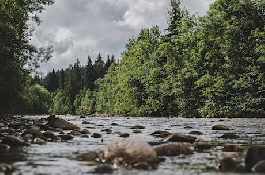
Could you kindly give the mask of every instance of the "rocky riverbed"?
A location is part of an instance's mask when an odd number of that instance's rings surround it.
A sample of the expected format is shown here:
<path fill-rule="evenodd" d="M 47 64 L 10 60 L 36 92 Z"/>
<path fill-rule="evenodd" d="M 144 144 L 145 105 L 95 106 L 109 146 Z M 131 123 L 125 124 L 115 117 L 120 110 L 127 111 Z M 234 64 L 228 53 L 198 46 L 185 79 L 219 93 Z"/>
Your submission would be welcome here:
<path fill-rule="evenodd" d="M 138 175 L 153 174 L 157 175 L 164 174 L 203 174 L 207 175 L 216 174 L 226 175 L 235 174 L 243 174 L 265 173 L 265 119 L 203 119 L 167 118 L 150 118 L 146 117 L 140 118 L 107 117 L 67 116 L 18 116 L 14 118 L 0 118 L 0 174 L 71 174 L 133 174 Z"/>

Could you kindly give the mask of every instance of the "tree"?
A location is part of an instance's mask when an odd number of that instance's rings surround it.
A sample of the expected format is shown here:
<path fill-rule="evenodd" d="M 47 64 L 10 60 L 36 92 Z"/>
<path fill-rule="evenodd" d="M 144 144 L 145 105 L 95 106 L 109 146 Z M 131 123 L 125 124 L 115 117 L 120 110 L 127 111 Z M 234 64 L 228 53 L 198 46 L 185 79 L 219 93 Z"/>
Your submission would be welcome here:
<path fill-rule="evenodd" d="M 53 68 L 53 71 L 51 73 L 49 72 L 46 78 L 47 78 L 47 90 L 51 92 L 55 92 L 59 87 L 59 77 L 58 72 L 57 74 Z"/>
<path fill-rule="evenodd" d="M 99 78 L 103 78 L 103 77 L 105 73 L 104 66 L 104 62 L 102 58 L 100 53 L 99 53 L 96 59 L 94 64 L 94 68 L 96 76 L 95 80 Z"/>
<path fill-rule="evenodd" d="M 13 113 L 16 111 L 15 106 L 19 105 L 18 101 L 21 99 L 21 92 L 25 83 L 29 73 L 39 66 L 39 60 L 45 61 L 50 59 L 51 47 L 46 50 L 42 48 L 38 49 L 34 46 L 29 43 L 29 39 L 32 32 L 32 28 L 30 28 L 29 20 L 33 20 L 39 24 L 41 19 L 34 13 L 40 12 L 44 9 L 44 5 L 50 5 L 55 2 L 52 0 L 46 0 L 36 1 L 38 0 L 26 1 L 10 0 L 6 1 L 4 0 L 0 0 L 0 29 L 1 33 L 0 40 L 0 57 L 1 61 L 0 70 L 0 90 L 1 88 L 0 97 L 0 114 Z"/>
<path fill-rule="evenodd" d="M 85 88 L 88 89 L 93 90 L 95 86 L 94 87 L 94 82 L 96 78 L 94 66 L 93 67 L 92 61 L 90 56 L 88 56 L 88 59 L 87 64 L 85 68 L 85 76 L 84 74 L 85 78 L 84 76 L 85 81 L 84 79 L 85 83 Z"/>
<path fill-rule="evenodd" d="M 200 26 L 201 30 L 198 34 L 199 40 L 198 44 L 200 57 L 198 63 L 198 69 L 200 77 L 196 83 L 198 88 L 202 94 L 202 99 L 204 104 L 200 109 L 201 116 L 209 116 L 213 117 L 220 116 L 255 116 L 264 115 L 264 107 L 262 107 L 265 101 L 263 92 L 264 82 L 263 83 L 264 75 L 264 62 L 259 61 L 262 55 L 256 48 L 261 46 L 260 38 L 255 34 L 264 32 L 265 19 L 264 14 L 265 1 L 255 0 L 217 0 L 211 7 L 206 16 L 201 19 Z"/>

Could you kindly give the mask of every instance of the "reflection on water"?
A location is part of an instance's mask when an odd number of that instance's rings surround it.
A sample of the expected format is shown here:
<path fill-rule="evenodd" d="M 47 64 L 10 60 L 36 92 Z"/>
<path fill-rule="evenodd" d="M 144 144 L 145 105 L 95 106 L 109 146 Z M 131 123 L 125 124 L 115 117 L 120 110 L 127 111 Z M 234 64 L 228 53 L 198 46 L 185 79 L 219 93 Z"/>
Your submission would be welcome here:
<path fill-rule="evenodd" d="M 173 118 L 169 119 L 163 118 L 117 118 L 113 117 L 107 118 L 93 118 L 67 117 L 65 119 L 79 126 L 83 129 L 88 128 L 91 133 L 101 133 L 103 136 L 103 141 L 99 138 L 85 137 L 75 136 L 73 140 L 62 142 L 49 142 L 45 145 L 41 145 L 33 144 L 29 147 L 17 148 L 13 148 L 5 152 L 1 152 L 0 161 L 2 163 L 12 164 L 15 168 L 14 174 L 65 174 L 92 174 L 96 166 L 85 166 L 86 162 L 80 162 L 68 159 L 98 148 L 103 145 L 115 140 L 121 139 L 117 133 L 129 133 L 131 137 L 137 137 L 152 142 L 157 142 L 161 138 L 156 138 L 149 134 L 157 130 L 166 130 L 172 133 L 176 133 L 187 134 L 191 131 L 199 131 L 204 134 L 196 136 L 199 139 L 210 142 L 213 146 L 211 150 L 200 152 L 196 152 L 190 156 L 184 157 L 179 156 L 173 157 L 166 157 L 160 164 L 158 170 L 151 171 L 118 169 L 112 174 L 131 174 L 138 175 L 153 174 L 157 175 L 184 174 L 192 175 L 199 174 L 208 175 L 217 174 L 216 168 L 219 160 L 219 154 L 225 144 L 240 144 L 244 146 L 248 146 L 252 144 L 265 144 L 265 137 L 256 137 L 256 134 L 261 134 L 265 129 L 265 123 L 264 119 L 232 119 L 229 121 L 219 122 L 218 119 L 195 119 Z M 221 124 L 229 126 L 232 130 L 226 131 L 216 131 L 212 130 L 212 125 Z M 231 132 L 239 135 L 241 139 L 220 139 L 220 135 Z M 134 133 L 130 127 L 135 125 L 141 125 L 146 127 L 139 133 Z M 239 170 L 238 172 L 219 172 L 217 173 L 223 175 L 238 174 L 242 174 Z M 242 156 L 237 158 L 243 166 L 244 159 L 246 152 L 244 152 Z M 112 134 L 101 131 L 105 129 L 112 129 Z M 44 116 L 28 116 L 28 118 L 40 118 Z M 189 146 L 193 149 L 195 145 L 191 144 Z M 83 121 L 87 121 L 88 124 L 82 124 Z M 111 125 L 114 123 L 118 125 Z M 71 131 L 64 131 L 66 133 Z"/>

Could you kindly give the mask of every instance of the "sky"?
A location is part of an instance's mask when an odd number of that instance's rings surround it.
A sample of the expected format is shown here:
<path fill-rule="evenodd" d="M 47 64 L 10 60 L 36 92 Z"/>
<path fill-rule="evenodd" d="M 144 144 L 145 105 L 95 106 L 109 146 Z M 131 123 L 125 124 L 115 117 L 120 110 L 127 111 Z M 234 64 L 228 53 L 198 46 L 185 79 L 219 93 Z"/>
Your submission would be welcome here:
<path fill-rule="evenodd" d="M 82 65 L 86 65 L 88 54 L 94 62 L 99 52 L 104 59 L 109 55 L 114 55 L 116 59 L 120 59 L 120 53 L 125 50 L 125 44 L 128 43 L 129 38 L 137 37 L 141 29 L 145 28 L 149 28 L 157 24 L 162 32 L 167 28 L 167 20 L 170 0 L 55 0 L 54 5 L 48 7 L 39 15 L 42 21 L 41 25 L 35 28 L 35 33 L 31 40 L 34 45 L 41 47 L 53 46 L 52 59 L 47 63 L 41 64 L 40 71 L 46 74 L 54 69 L 55 71 L 69 67 L 70 64 L 74 64 L 78 59 Z M 210 5 L 216 0 L 181 0 L 181 6 L 186 8 L 189 12 L 193 14 L 197 13 L 201 16 L 205 15 Z"/>

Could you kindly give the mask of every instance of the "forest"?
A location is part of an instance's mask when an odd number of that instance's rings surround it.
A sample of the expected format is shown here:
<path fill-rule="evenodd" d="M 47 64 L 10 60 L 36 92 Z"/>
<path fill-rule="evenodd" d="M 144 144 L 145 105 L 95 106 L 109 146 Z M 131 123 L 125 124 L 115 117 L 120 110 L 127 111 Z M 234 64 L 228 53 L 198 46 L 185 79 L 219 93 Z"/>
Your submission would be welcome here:
<path fill-rule="evenodd" d="M 265 117 L 265 0 L 216 0 L 210 7 L 209 11 L 203 16 L 189 13 L 185 8 L 181 8 L 179 0 L 171 0 L 167 18 L 168 28 L 160 30 L 158 26 L 142 29 L 138 35 L 129 39 L 121 55 L 121 59 L 116 61 L 114 55 L 104 58 L 99 54 L 93 63 L 89 55 L 86 66 L 82 66 L 78 60 L 67 68 L 62 70 L 49 72 L 46 77 L 30 76 L 39 66 L 40 62 L 48 61 L 51 57 L 53 47 L 43 48 L 37 48 L 29 43 L 31 31 L 28 21 L 32 20 L 39 24 L 41 20 L 34 13 L 44 10 L 44 5 L 51 5 L 55 2 L 51 0 L 32 1 L 0 0 L 1 4 L 0 39 L 0 55 L 2 64 L 0 66 L 0 115 L 21 114 L 64 114 L 79 115 L 106 114 L 118 116 L 157 116 L 180 117 Z"/>

